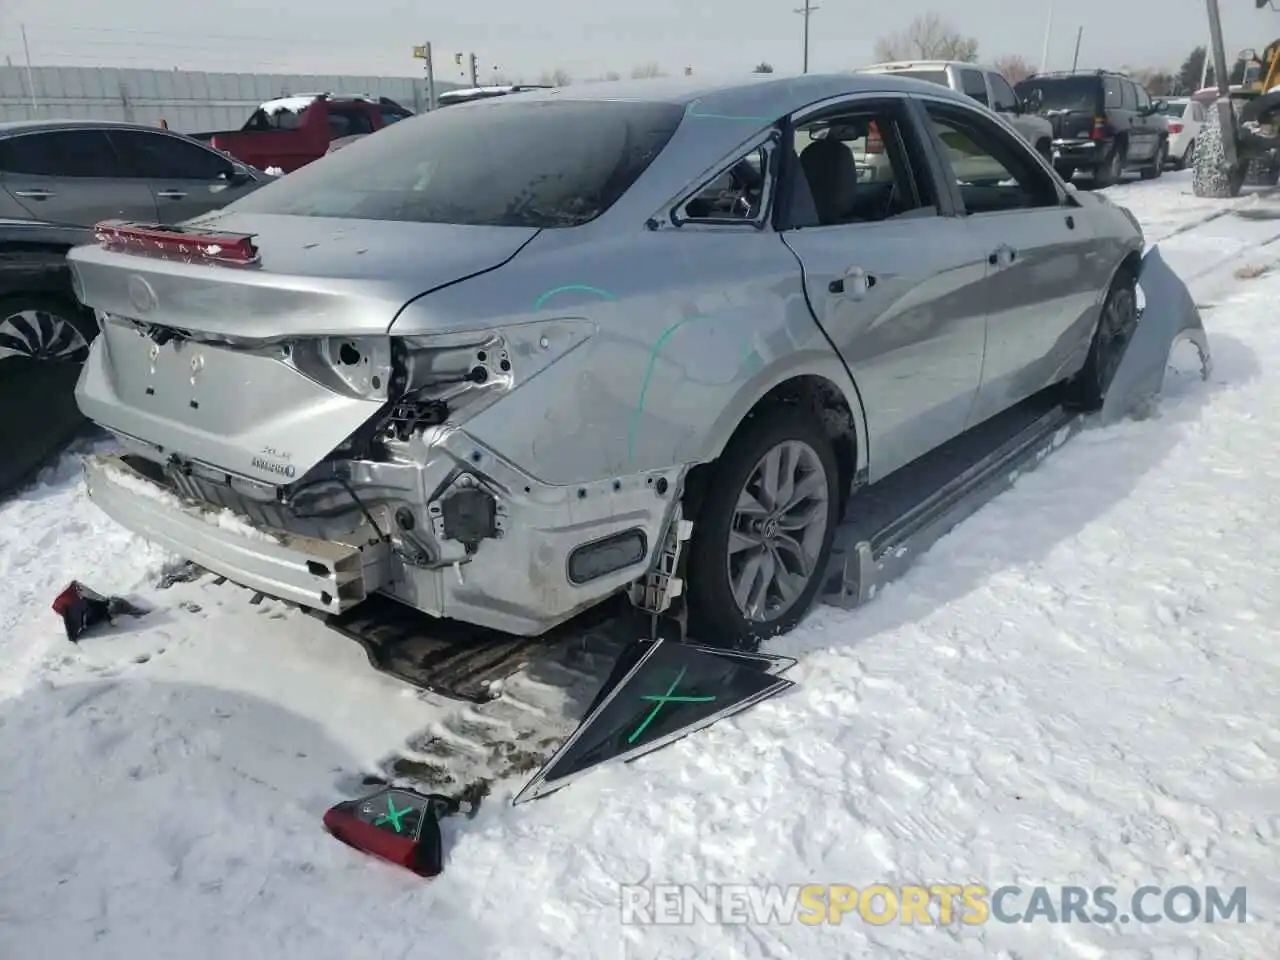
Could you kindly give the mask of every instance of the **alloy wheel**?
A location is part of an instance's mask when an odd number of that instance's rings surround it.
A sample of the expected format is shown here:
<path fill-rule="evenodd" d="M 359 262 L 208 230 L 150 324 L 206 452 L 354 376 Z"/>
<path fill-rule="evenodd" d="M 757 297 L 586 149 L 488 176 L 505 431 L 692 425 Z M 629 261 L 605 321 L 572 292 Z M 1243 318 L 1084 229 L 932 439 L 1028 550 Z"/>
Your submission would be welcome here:
<path fill-rule="evenodd" d="M 1107 302 L 1102 314 L 1098 335 L 1098 383 L 1104 390 L 1110 385 L 1117 371 L 1137 322 L 1136 298 L 1133 290 L 1127 287 L 1117 291 Z"/>
<path fill-rule="evenodd" d="M 813 577 L 820 575 L 819 562 L 828 527 L 828 478 L 820 456 L 811 446 L 801 440 L 787 440 L 771 448 L 758 462 L 741 491 L 734 510 L 727 549 L 730 584 L 735 603 L 745 619 L 759 623 L 775 621 L 786 614 L 800 599 Z"/>
<path fill-rule="evenodd" d="M 0 320 L 0 359 L 18 358 L 34 360 L 63 360 L 81 362 L 87 357 L 89 346 L 87 340 L 74 323 L 65 318 L 42 309 L 28 309 L 15 312 Z"/>

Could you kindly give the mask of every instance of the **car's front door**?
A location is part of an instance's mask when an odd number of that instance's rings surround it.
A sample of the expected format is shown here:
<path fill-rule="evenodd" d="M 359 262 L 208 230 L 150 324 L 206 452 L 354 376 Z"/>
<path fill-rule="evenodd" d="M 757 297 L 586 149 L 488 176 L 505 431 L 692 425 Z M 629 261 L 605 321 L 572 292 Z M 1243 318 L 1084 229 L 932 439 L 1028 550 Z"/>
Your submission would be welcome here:
<path fill-rule="evenodd" d="M 973 426 L 1061 379 L 1082 357 L 1091 333 L 1089 326 L 1105 264 L 1095 253 L 1089 226 L 1027 144 L 979 112 L 956 103 L 924 99 L 924 107 L 943 155 L 951 166 L 965 222 L 980 244 L 988 268 L 983 298 L 987 313 L 985 357 L 979 393 L 968 426 Z"/>
<path fill-rule="evenodd" d="M 256 186 L 252 180 L 236 182 L 236 165 L 223 155 L 186 139 L 163 132 L 123 128 L 111 131 L 110 136 L 120 155 L 126 172 L 134 181 L 145 185 L 153 195 L 160 223 L 177 223 L 224 206 Z"/>
<path fill-rule="evenodd" d="M 963 220 L 954 216 L 949 194 L 941 191 L 920 127 L 905 97 L 853 98 L 796 115 L 789 188 L 796 199 L 781 227 L 784 240 L 800 261 L 811 309 L 853 376 L 863 402 L 867 423 L 869 476 L 874 481 L 963 431 L 978 388 L 983 354 L 985 310 L 979 296 L 987 266 Z"/>
<path fill-rule="evenodd" d="M 124 177 L 119 161 L 104 130 L 100 128 L 78 127 L 18 133 L 0 140 L 0 184 L 36 220 L 87 227 L 106 219 L 153 221 L 156 215 L 155 201 L 147 187 Z"/>

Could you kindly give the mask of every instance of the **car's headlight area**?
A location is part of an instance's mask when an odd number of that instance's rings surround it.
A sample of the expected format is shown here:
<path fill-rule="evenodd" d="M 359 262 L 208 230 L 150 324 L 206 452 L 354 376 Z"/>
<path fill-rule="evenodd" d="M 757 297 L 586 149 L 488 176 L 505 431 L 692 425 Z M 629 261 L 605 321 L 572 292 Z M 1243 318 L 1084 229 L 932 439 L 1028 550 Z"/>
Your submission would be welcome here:
<path fill-rule="evenodd" d="M 446 424 L 461 425 L 544 371 L 587 340 L 597 328 L 589 321 L 573 318 L 491 328 L 479 331 L 441 333 L 397 339 L 396 348 L 403 367 L 403 390 L 398 393 L 384 422 L 380 425 L 379 435 L 382 440 L 406 442 L 429 428 Z"/>

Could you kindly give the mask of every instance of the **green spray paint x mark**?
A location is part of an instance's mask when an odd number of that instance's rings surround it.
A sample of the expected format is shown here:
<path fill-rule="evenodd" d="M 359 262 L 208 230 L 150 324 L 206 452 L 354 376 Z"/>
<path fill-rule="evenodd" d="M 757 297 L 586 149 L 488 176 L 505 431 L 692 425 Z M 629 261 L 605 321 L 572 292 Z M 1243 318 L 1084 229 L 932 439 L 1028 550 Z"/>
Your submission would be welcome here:
<path fill-rule="evenodd" d="M 611 301 L 617 301 L 617 296 L 606 290 L 593 286 L 578 284 L 570 284 L 554 288 L 543 293 L 534 301 L 534 310 L 541 309 L 546 302 L 558 295 L 569 292 L 581 292 L 590 293 Z"/>
<path fill-rule="evenodd" d="M 687 671 L 687 667 L 681 669 L 669 687 L 665 695 L 652 695 L 640 696 L 641 700 L 654 702 L 654 706 L 644 720 L 628 738 L 628 743 L 634 743 L 651 723 L 663 706 L 668 703 L 714 702 L 716 698 L 712 696 L 676 696 L 672 695 Z"/>
<path fill-rule="evenodd" d="M 387 800 L 388 813 L 380 817 L 375 821 L 375 825 L 381 825 L 385 823 L 391 823 L 397 833 L 403 833 L 402 829 L 401 818 L 413 810 L 412 804 L 401 810 L 397 810 L 394 805 L 393 799 L 389 796 Z"/>

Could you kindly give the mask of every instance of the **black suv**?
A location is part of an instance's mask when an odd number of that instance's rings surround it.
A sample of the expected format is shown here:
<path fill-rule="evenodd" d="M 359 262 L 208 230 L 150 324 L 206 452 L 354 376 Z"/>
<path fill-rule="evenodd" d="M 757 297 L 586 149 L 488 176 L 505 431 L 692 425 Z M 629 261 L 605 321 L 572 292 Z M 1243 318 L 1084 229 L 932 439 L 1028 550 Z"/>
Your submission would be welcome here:
<path fill-rule="evenodd" d="M 1100 71 L 1037 74 L 1016 85 L 1016 92 L 1029 110 L 1047 118 L 1053 126 L 1052 160 L 1061 177 L 1069 180 L 1077 170 L 1089 171 L 1101 187 L 1118 181 L 1125 170 L 1140 170 L 1143 180 L 1160 177 L 1167 152 L 1167 130 L 1160 112 L 1160 102 L 1153 101 L 1144 87 L 1123 74 Z"/>

